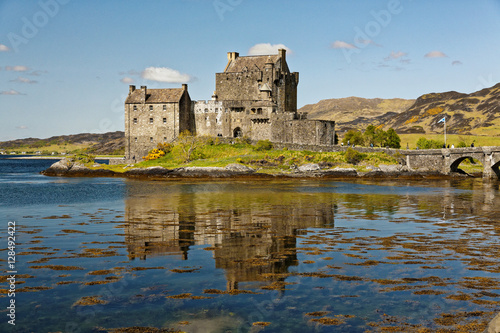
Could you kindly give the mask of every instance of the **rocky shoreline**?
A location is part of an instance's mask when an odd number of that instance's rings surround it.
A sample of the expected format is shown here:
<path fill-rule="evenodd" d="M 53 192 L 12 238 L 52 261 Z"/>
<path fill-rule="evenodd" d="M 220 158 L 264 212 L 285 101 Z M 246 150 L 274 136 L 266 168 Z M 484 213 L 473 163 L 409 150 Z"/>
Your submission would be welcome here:
<path fill-rule="evenodd" d="M 372 167 L 370 171 L 366 172 L 359 172 L 353 168 L 345 168 L 323 169 L 317 164 L 309 164 L 300 166 L 290 170 L 290 172 L 274 173 L 266 173 L 261 170 L 256 169 L 240 164 L 230 164 L 225 167 L 184 167 L 172 169 L 167 169 L 159 166 L 144 168 L 137 168 L 131 167 L 123 172 L 117 172 L 102 168 L 97 164 L 91 168 L 87 167 L 80 163 L 72 162 L 66 159 L 62 159 L 40 173 L 47 176 L 80 177 L 119 177 L 136 178 L 159 179 L 182 178 L 283 178 L 362 178 L 366 179 L 381 178 L 416 179 L 445 179 L 459 177 L 463 177 L 466 175 L 456 174 L 449 175 L 436 171 L 421 171 L 409 170 L 406 166 L 396 165 L 382 165 L 378 167 Z"/>

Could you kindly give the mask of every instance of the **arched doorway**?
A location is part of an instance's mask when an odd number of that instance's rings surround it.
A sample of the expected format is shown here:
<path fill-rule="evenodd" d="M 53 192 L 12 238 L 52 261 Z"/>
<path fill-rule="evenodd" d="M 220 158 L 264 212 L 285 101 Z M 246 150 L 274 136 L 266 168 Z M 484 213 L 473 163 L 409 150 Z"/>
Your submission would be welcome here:
<path fill-rule="evenodd" d="M 233 132 L 233 137 L 236 138 L 241 137 L 243 136 L 242 131 L 240 127 L 236 127 Z"/>

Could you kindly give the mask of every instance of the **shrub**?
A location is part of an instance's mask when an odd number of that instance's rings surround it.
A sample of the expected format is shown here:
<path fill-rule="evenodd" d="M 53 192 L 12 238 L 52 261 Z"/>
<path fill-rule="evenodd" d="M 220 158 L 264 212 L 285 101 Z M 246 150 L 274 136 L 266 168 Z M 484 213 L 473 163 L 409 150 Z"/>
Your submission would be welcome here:
<path fill-rule="evenodd" d="M 349 147 L 345 153 L 345 158 L 347 163 L 352 164 L 354 165 L 359 163 L 363 158 L 363 154 Z"/>
<path fill-rule="evenodd" d="M 270 150 L 273 148 L 273 144 L 268 140 L 260 140 L 255 144 L 254 149 L 257 151 L 265 151 Z"/>
<path fill-rule="evenodd" d="M 172 145 L 172 144 L 164 142 L 161 142 L 157 144 L 157 149 L 162 151 L 166 154 L 170 152 L 171 152 L 173 146 Z"/>
<path fill-rule="evenodd" d="M 154 149 L 150 151 L 147 156 L 144 156 L 143 159 L 147 161 L 152 160 L 158 159 L 159 158 L 165 155 L 165 152 L 162 150 L 156 149 Z"/>
<path fill-rule="evenodd" d="M 421 137 L 417 142 L 417 147 L 419 147 L 419 149 L 439 149 L 443 147 L 444 143 L 445 142 L 442 142 L 434 140 L 429 140 L 424 137 Z"/>
<path fill-rule="evenodd" d="M 95 161 L 95 157 L 94 155 L 86 154 L 78 154 L 74 156 L 73 157 L 73 161 L 83 163 L 83 164 L 94 163 Z"/>

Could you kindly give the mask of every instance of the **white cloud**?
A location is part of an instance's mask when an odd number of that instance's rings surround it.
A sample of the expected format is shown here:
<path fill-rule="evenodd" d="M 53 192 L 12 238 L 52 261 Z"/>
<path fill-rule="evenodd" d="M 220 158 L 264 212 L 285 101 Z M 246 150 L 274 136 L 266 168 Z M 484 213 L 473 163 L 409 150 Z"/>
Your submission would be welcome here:
<path fill-rule="evenodd" d="M 14 71 L 19 72 L 28 71 L 29 69 L 28 67 L 24 66 L 7 66 L 4 68 L 8 71 Z"/>
<path fill-rule="evenodd" d="M 407 53 L 400 51 L 397 52 L 391 51 L 390 55 L 387 57 L 383 59 L 387 61 L 390 60 L 394 60 L 407 56 Z"/>
<path fill-rule="evenodd" d="M 25 130 L 23 129 L 28 129 L 28 127 L 24 125 L 21 125 L 16 127 L 18 129 Z"/>
<path fill-rule="evenodd" d="M 178 71 L 170 68 L 164 67 L 147 67 L 141 74 L 142 78 L 153 81 L 175 83 L 185 83 L 190 81 L 191 79 L 190 75 L 186 74 L 182 74 Z"/>
<path fill-rule="evenodd" d="M 13 80 L 10 80 L 10 82 L 14 82 L 23 83 L 31 84 L 38 83 L 38 81 L 27 79 L 29 78 L 19 77 Z"/>
<path fill-rule="evenodd" d="M 10 48 L 3 44 L 0 44 L 0 52 L 5 52 L 10 51 Z"/>
<path fill-rule="evenodd" d="M 25 95 L 17 91 L 10 89 L 12 90 L 6 91 L 2 91 L 1 90 L 0 95 Z"/>
<path fill-rule="evenodd" d="M 446 54 L 440 51 L 431 51 L 424 56 L 427 58 L 438 58 L 449 57 Z"/>
<path fill-rule="evenodd" d="M 126 84 L 130 84 L 134 82 L 134 79 L 133 79 L 129 77 L 125 77 L 123 78 L 119 81 Z"/>
<path fill-rule="evenodd" d="M 357 47 L 352 44 L 346 43 L 348 42 L 340 41 L 336 41 L 331 44 L 331 46 L 332 48 L 337 49 L 357 49 Z"/>
<path fill-rule="evenodd" d="M 288 53 L 292 53 L 291 49 L 290 49 L 283 44 L 260 43 L 253 46 L 249 49 L 248 54 L 249 55 L 263 55 L 278 54 L 278 50 L 281 49 L 285 49 Z"/>
<path fill-rule="evenodd" d="M 452 62 L 453 67 L 454 66 L 456 65 L 460 65 L 464 64 L 460 61 L 456 60 Z"/>

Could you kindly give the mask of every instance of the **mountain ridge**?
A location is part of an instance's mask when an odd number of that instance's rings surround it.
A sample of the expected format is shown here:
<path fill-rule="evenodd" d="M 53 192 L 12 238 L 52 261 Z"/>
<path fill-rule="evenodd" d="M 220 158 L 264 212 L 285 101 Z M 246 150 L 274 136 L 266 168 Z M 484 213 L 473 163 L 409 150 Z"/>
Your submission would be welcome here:
<path fill-rule="evenodd" d="M 442 125 L 437 124 L 439 120 L 446 116 L 448 133 L 480 135 L 500 135 L 500 82 L 492 87 L 483 89 L 469 94 L 452 91 L 440 93 L 431 93 L 425 94 L 413 100 L 396 98 L 390 99 L 366 99 L 358 97 L 351 97 L 336 99 L 328 99 L 302 107 L 298 112 L 307 112 L 310 119 L 336 120 L 336 131 L 342 132 L 352 129 L 364 130 L 370 124 L 386 129 L 393 127 L 399 134 L 414 133 L 437 133 L 442 131 Z"/>

